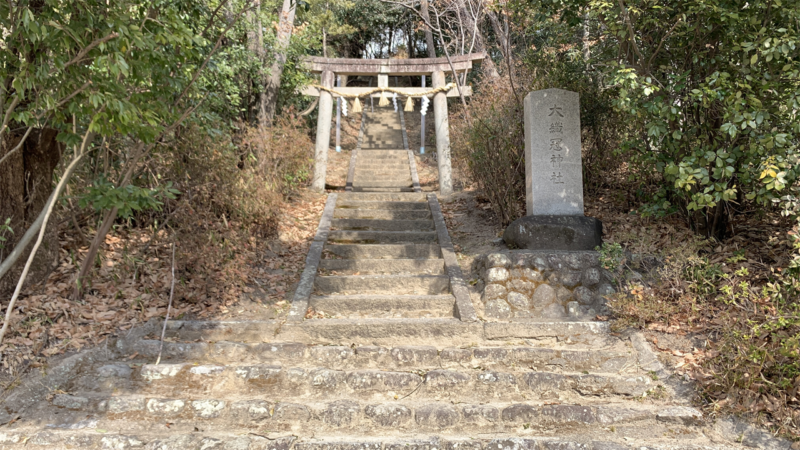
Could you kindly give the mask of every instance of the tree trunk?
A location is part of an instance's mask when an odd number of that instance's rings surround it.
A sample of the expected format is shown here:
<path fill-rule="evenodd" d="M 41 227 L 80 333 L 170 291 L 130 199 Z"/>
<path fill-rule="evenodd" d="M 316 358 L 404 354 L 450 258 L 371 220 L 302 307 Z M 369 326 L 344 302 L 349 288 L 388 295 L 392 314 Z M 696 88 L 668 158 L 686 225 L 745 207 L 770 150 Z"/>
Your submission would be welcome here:
<path fill-rule="evenodd" d="M 261 127 L 266 126 L 266 99 L 265 90 L 266 76 L 263 65 L 264 59 L 264 50 L 262 25 L 260 15 L 260 0 L 256 0 L 255 9 L 247 13 L 247 23 L 250 28 L 247 32 L 248 49 L 259 63 L 258 68 L 257 79 L 252 82 L 259 87 L 257 90 L 258 96 L 255 102 L 252 114 L 249 114 L 249 119 L 256 118 Z"/>
<path fill-rule="evenodd" d="M 485 52 L 485 40 L 478 24 L 467 9 L 465 4 L 462 2 L 459 7 L 459 11 L 468 30 L 470 39 L 474 33 L 475 38 L 473 51 L 478 53 Z M 499 78 L 499 74 L 495 65 L 487 51 L 482 66 L 482 70 L 485 75 L 490 78 Z"/>
<path fill-rule="evenodd" d="M 428 57 L 435 58 L 436 54 L 434 40 L 432 30 L 425 24 L 425 34 Z M 429 14 L 428 9 L 428 0 L 421 0 L 421 10 L 420 12 L 422 16 L 427 23 L 431 23 Z"/>
<path fill-rule="evenodd" d="M 275 59 L 271 66 L 268 80 L 265 88 L 266 106 L 265 111 L 266 123 L 269 127 L 272 125 L 277 106 L 277 102 L 282 74 L 287 57 L 287 52 L 293 29 L 296 1 L 290 0 L 284 0 L 279 21 L 277 35 L 275 53 Z"/>
<path fill-rule="evenodd" d="M 508 58 L 506 46 L 508 42 L 508 38 L 507 35 L 503 29 L 497 16 L 494 11 L 487 10 L 487 15 L 491 24 L 502 55 L 503 55 L 503 58 Z"/>
<path fill-rule="evenodd" d="M 45 205 L 51 193 L 53 173 L 60 159 L 60 145 L 56 140 L 57 130 L 47 128 L 34 130 L 20 149 L 3 162 L 0 168 L 0 225 L 8 218 L 12 218 L 10 224 L 15 234 L 6 233 L 5 237 L 4 248 L 0 250 L 0 260 L 4 259 L 11 251 L 29 226 L 34 222 Z M 48 227 L 42 246 L 35 259 L 26 283 L 28 285 L 37 283 L 50 273 L 59 251 L 57 227 Z M 17 261 L 21 261 L 0 280 L 0 296 L 5 297 L 13 291 L 30 249 Z M 12 134 L 7 132 L 0 144 L 0 158 L 19 143 L 22 134 Z"/>

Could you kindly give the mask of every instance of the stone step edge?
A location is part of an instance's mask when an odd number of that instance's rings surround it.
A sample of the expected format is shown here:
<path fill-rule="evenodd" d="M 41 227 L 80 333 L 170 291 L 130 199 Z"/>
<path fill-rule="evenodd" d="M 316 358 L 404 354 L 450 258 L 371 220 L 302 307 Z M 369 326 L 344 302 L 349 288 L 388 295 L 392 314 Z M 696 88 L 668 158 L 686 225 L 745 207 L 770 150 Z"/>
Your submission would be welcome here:
<path fill-rule="evenodd" d="M 481 433 L 481 437 L 467 437 L 462 434 L 435 433 L 403 434 L 403 437 L 393 436 L 334 435 L 316 434 L 312 437 L 297 436 L 291 432 L 242 433 L 222 432 L 199 432 L 187 434 L 163 433 L 104 433 L 89 429 L 79 432 L 50 429 L 37 429 L 28 431 L 12 431 L 0 433 L 0 444 L 32 448 L 51 449 L 63 442 L 69 441 L 81 447 L 99 445 L 104 448 L 154 448 L 159 444 L 164 448 L 230 448 L 225 444 L 232 444 L 232 448 L 251 448 L 275 450 L 385 450 L 546 450 L 569 449 L 594 450 L 632 450 L 644 447 L 655 450 L 668 449 L 675 447 L 675 441 L 664 442 L 663 437 L 634 443 L 617 436 L 575 435 L 556 437 L 549 435 L 494 433 Z M 746 448 L 740 444 L 718 444 L 705 441 L 700 443 L 681 443 L 680 448 L 686 450 L 717 450 Z"/>
<path fill-rule="evenodd" d="M 601 335 L 607 335 L 610 330 L 609 322 L 491 322 L 463 323 L 457 319 L 325 319 L 325 326 L 348 326 L 361 324 L 371 326 L 392 326 L 427 327 L 433 325 L 446 325 L 454 329 L 461 329 L 466 330 L 480 328 L 485 335 L 486 340 L 500 340 L 518 338 L 536 338 L 568 336 L 578 334 Z M 281 320 L 241 321 L 236 320 L 226 321 L 193 321 L 169 320 L 167 330 L 176 330 L 183 328 L 199 331 L 218 329 L 223 325 L 231 329 L 241 329 L 254 327 L 264 330 L 272 329 L 279 330 L 281 325 Z M 300 327 L 307 326 L 312 327 L 319 326 L 317 321 L 309 320 L 296 325 Z M 265 337 L 273 340 L 280 333 Z"/>
<path fill-rule="evenodd" d="M 369 424 L 377 426 L 391 426 L 382 421 L 395 421 L 402 417 L 405 427 L 413 429 L 435 429 L 458 428 L 488 422 L 484 427 L 496 430 L 523 426 L 528 429 L 574 426 L 591 427 L 654 421 L 690 427 L 703 425 L 703 412 L 691 407 L 654 405 L 648 408 L 622 404 L 589 405 L 571 404 L 493 403 L 474 404 L 441 402 L 420 403 L 416 402 L 360 402 L 345 399 L 326 402 L 273 402 L 257 399 L 242 400 L 207 398 L 200 399 L 141 396 L 117 396 L 96 398 L 76 397 L 86 401 L 75 411 L 107 414 L 103 419 L 106 423 L 120 421 L 139 421 L 129 416 L 170 417 L 175 419 L 204 420 L 220 419 L 226 421 L 232 416 L 241 415 L 240 419 L 255 419 L 247 412 L 255 404 L 260 406 L 258 416 L 262 420 L 294 423 L 299 420 L 309 424 L 314 422 L 332 429 L 350 429 Z M 275 419 L 283 408 L 306 411 L 307 419 L 292 418 L 287 420 Z"/>
<path fill-rule="evenodd" d="M 302 400 L 324 396 L 331 398 L 350 397 L 356 395 L 388 395 L 395 389 L 399 395 L 416 394 L 411 401 L 434 400 L 444 397 L 459 399 L 458 403 L 469 403 L 462 395 L 477 395 L 472 401 L 481 402 L 488 398 L 492 404 L 536 403 L 528 397 L 533 394 L 572 393 L 581 399 L 581 405 L 586 406 L 609 403 L 607 397 L 614 397 L 616 401 L 641 398 L 665 388 L 646 375 L 589 374 L 569 372 L 487 370 L 475 368 L 434 369 L 425 371 L 411 368 L 398 368 L 394 370 L 383 370 L 375 368 L 335 369 L 320 367 L 300 367 L 278 363 L 254 364 L 201 364 L 181 361 L 181 363 L 143 364 L 131 368 L 127 374 L 116 377 L 103 377 L 100 371 L 120 373 L 125 363 L 105 365 L 97 369 L 97 376 L 103 378 L 131 378 L 134 392 L 155 388 L 186 384 L 187 379 L 204 396 L 210 395 L 206 388 L 224 380 L 233 383 L 219 389 L 229 390 L 238 386 L 244 389 L 238 397 L 248 400 L 253 393 L 247 390 L 248 383 L 255 383 L 253 389 L 273 400 L 293 401 L 297 389 L 306 389 Z M 78 390 L 82 395 L 58 394 L 60 398 L 55 400 L 60 406 L 85 402 L 84 398 L 108 398 L 110 392 Z M 257 384 L 262 379 L 270 379 L 270 388 Z M 114 395 L 118 396 L 127 389 L 114 388 Z M 143 394 L 149 398 L 156 394 Z"/>

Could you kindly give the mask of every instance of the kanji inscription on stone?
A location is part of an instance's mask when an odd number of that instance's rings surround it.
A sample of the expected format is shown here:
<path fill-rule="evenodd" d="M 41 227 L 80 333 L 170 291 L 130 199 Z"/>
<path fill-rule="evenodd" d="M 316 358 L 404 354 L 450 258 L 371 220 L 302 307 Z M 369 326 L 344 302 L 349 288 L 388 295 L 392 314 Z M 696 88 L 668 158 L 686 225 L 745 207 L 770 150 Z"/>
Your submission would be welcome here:
<path fill-rule="evenodd" d="M 526 185 L 527 215 L 584 215 L 583 200 L 579 97 L 578 93 L 559 89 L 548 89 L 529 93 L 525 99 Z"/>

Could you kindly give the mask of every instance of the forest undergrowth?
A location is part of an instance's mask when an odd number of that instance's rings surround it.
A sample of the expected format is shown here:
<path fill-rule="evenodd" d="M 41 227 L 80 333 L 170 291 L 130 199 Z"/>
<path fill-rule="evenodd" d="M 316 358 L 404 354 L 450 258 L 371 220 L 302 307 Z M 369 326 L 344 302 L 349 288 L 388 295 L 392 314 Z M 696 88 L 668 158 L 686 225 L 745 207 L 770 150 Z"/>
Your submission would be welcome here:
<path fill-rule="evenodd" d="M 307 191 L 311 143 L 307 129 L 298 118 L 287 115 L 278 119 L 269 132 L 242 125 L 236 134 L 216 137 L 188 127 L 176 135 L 168 152 L 158 153 L 148 164 L 148 171 L 170 181 L 177 193 L 173 198 L 165 198 L 159 207 L 134 212 L 126 219 L 119 219 L 103 243 L 82 298 L 74 299 L 75 280 L 89 245 L 85 236 L 93 236 L 96 224 L 91 221 L 91 201 L 83 208 L 65 201 L 60 216 L 58 261 L 46 281 L 27 286 L 20 297 L 0 352 L 4 354 L 0 371 L 0 386 L 7 392 L 30 370 L 46 371 L 56 357 L 100 344 L 112 336 L 118 336 L 153 319 L 163 319 L 167 313 L 173 265 L 171 248 L 175 246 L 175 289 L 170 319 L 274 319 L 282 317 L 289 307 L 291 293 L 298 280 L 325 203 L 325 196 Z M 81 191 L 79 178 L 72 194 L 77 198 L 91 196 L 91 188 Z"/>
<path fill-rule="evenodd" d="M 736 414 L 768 427 L 778 434 L 800 440 L 800 287 L 798 221 L 784 214 L 780 206 L 767 207 L 745 199 L 727 209 L 728 226 L 724 238 L 704 237 L 682 211 L 653 214 L 649 201 L 666 181 L 659 174 L 628 162 L 629 154 L 620 148 L 626 127 L 624 116 L 608 102 L 615 92 L 601 89 L 578 78 L 568 85 L 557 70 L 518 68 L 515 77 L 516 87 L 505 79 L 495 80 L 471 99 L 471 120 L 467 122 L 457 107 L 451 114 L 454 163 L 480 201 L 490 206 L 501 229 L 525 213 L 525 184 L 523 114 L 519 94 L 558 85 L 581 93 L 585 214 L 603 221 L 604 245 L 600 249 L 601 259 L 619 292 L 608 299 L 613 315 L 596 319 L 613 322 L 615 331 L 631 327 L 652 331 L 651 340 L 678 373 L 695 381 L 697 388 L 696 402 L 712 417 Z M 669 342 L 658 342 L 657 333 L 691 337 L 693 342 L 703 342 L 690 350 L 670 348 Z"/>

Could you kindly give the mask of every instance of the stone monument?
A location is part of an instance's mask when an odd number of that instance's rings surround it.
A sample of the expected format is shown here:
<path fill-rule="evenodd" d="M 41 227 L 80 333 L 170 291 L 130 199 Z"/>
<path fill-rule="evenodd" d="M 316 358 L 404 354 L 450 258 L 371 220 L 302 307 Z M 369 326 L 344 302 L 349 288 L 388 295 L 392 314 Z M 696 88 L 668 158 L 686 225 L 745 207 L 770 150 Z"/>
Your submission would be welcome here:
<path fill-rule="evenodd" d="M 524 99 L 524 114 L 527 215 L 513 222 L 504 233 L 505 242 L 515 247 L 536 250 L 592 250 L 601 244 L 602 225 L 599 220 L 584 215 L 581 149 L 579 93 L 558 89 L 547 89 L 529 93 Z"/>

